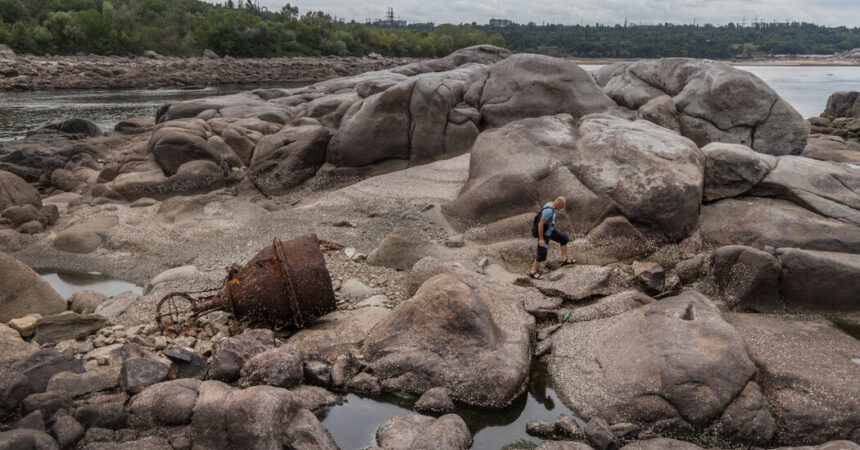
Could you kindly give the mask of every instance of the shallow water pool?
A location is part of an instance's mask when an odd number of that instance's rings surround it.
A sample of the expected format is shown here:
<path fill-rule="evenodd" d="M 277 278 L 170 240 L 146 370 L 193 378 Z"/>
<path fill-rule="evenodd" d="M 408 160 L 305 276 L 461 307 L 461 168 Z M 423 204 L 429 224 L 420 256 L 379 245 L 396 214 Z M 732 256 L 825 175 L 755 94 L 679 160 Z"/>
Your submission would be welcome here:
<path fill-rule="evenodd" d="M 111 278 L 97 272 L 69 272 L 47 271 L 37 271 L 62 297 L 67 298 L 77 291 L 83 289 L 98 292 L 108 297 L 112 297 L 126 291 L 131 291 L 137 294 L 142 294 L 143 288 L 127 281 Z"/>
<path fill-rule="evenodd" d="M 541 439 L 526 434 L 526 423 L 532 420 L 555 421 L 562 412 L 573 416 L 580 425 L 585 426 L 575 413 L 562 403 L 550 380 L 546 363 L 536 362 L 532 365 L 527 391 L 505 409 L 489 409 L 457 405 L 457 414 L 464 419 L 473 435 L 472 450 L 509 448 L 532 448 L 541 443 Z M 391 395 L 380 398 L 369 398 L 350 393 L 345 395 L 341 404 L 322 408 L 315 413 L 331 434 L 340 448 L 344 450 L 361 449 L 376 445 L 375 432 L 390 417 L 415 413 L 413 406 L 418 397 L 403 397 Z"/>

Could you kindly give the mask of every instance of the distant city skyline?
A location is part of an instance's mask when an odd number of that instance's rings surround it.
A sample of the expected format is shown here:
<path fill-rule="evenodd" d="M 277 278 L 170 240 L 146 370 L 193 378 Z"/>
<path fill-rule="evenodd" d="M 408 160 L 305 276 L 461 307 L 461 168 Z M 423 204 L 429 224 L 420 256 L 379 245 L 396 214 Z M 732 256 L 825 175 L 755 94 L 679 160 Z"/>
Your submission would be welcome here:
<path fill-rule="evenodd" d="M 418 22 L 487 24 L 491 18 L 506 19 L 518 23 L 593 24 L 597 22 L 604 24 L 642 23 L 655 24 L 664 22 L 690 24 L 695 23 L 703 24 L 750 23 L 755 20 L 770 22 L 796 21 L 828 26 L 860 27 L 860 1 L 855 0 L 603 0 L 599 2 L 584 0 L 531 0 L 525 8 L 522 2 L 513 0 L 495 0 L 485 3 L 460 0 L 439 0 L 432 2 L 409 0 L 372 2 L 348 0 L 333 0 L 311 1 L 290 1 L 293 6 L 298 6 L 301 15 L 310 10 L 321 11 L 345 20 L 363 22 L 367 19 L 375 20 L 383 18 L 388 7 L 393 7 L 396 18 L 412 23 Z M 271 11 L 279 11 L 286 1 L 280 0 L 255 0 Z M 227 0 L 205 0 L 211 3 L 225 3 Z"/>

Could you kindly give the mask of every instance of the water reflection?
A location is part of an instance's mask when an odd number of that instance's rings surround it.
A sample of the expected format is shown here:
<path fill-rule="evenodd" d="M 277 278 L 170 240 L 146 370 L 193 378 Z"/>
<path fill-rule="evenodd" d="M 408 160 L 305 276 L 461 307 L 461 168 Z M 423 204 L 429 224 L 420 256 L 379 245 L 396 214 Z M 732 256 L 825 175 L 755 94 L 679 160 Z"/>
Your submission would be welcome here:
<path fill-rule="evenodd" d="M 94 90 L 72 90 L 5 92 L 0 93 L 0 140 L 8 140 L 25 136 L 26 131 L 47 123 L 55 122 L 75 117 L 90 120 L 105 131 L 112 130 L 116 123 L 127 118 L 143 116 L 154 116 L 158 107 L 165 102 L 187 100 L 213 96 L 227 95 L 263 87 L 289 88 L 302 86 L 307 83 L 280 83 L 275 85 L 228 85 L 195 89 L 174 89 Z"/>
<path fill-rule="evenodd" d="M 126 281 L 111 278 L 99 273 L 66 272 L 46 271 L 37 271 L 62 297 L 67 298 L 77 291 L 83 289 L 91 290 L 102 294 L 108 297 L 112 297 L 126 291 L 131 291 L 137 294 L 142 294 L 142 288 L 132 283 Z"/>
<path fill-rule="evenodd" d="M 584 425 L 571 410 L 562 403 L 550 380 L 546 363 L 537 362 L 532 365 L 527 391 L 506 408 L 502 409 L 479 408 L 459 405 L 456 413 L 464 419 L 473 435 L 473 449 L 530 448 L 543 441 L 525 433 L 526 423 L 532 420 L 555 421 L 562 412 L 573 416 L 580 425 Z M 370 398 L 351 393 L 344 396 L 340 404 L 323 408 L 315 413 L 343 450 L 360 449 L 376 444 L 375 433 L 379 426 L 391 417 L 414 413 L 413 406 L 418 397 L 389 395 L 379 398 Z"/>

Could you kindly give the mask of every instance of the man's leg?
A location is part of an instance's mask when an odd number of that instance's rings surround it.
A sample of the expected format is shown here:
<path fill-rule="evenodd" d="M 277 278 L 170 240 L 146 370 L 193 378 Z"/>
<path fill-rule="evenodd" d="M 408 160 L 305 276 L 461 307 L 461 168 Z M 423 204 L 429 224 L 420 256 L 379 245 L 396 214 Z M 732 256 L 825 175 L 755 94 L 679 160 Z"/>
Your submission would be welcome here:
<path fill-rule="evenodd" d="M 569 242 L 569 238 L 564 234 L 554 229 L 550 237 L 550 240 L 554 241 L 559 243 L 561 247 L 562 262 L 568 262 L 567 249 L 567 245 Z"/>

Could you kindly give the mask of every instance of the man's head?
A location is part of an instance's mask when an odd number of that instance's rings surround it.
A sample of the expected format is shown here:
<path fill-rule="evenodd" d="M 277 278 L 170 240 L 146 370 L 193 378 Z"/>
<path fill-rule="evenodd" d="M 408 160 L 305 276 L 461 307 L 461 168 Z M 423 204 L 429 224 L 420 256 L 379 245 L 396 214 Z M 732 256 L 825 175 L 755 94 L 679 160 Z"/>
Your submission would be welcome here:
<path fill-rule="evenodd" d="M 559 210 L 564 209 L 564 208 L 566 204 L 566 200 L 564 197 L 558 196 L 552 203 L 553 208 L 557 210 Z"/>

